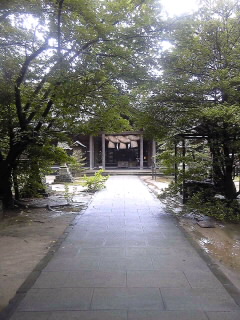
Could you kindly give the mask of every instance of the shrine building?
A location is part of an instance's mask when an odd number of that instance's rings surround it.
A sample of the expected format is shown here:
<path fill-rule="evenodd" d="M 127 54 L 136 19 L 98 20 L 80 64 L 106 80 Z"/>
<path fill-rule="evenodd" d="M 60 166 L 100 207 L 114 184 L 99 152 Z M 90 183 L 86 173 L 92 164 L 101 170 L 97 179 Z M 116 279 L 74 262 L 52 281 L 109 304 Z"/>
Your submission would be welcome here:
<path fill-rule="evenodd" d="M 156 152 L 156 144 L 154 140 L 145 139 L 142 131 L 134 132 L 130 131 L 121 133 L 111 134 L 103 133 L 97 136 L 92 135 L 88 136 L 79 135 L 74 137 L 73 150 L 80 149 L 86 159 L 86 167 L 92 170 L 102 168 L 106 170 L 111 169 L 146 169 L 151 168 Z"/>

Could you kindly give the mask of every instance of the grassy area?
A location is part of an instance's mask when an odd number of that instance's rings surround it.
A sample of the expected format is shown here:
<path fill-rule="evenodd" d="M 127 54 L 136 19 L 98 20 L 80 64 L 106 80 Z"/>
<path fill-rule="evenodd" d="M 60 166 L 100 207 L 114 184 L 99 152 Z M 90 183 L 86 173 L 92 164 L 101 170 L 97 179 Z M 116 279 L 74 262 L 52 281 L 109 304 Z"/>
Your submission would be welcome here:
<path fill-rule="evenodd" d="M 157 177 L 156 180 L 157 182 L 170 183 L 174 180 L 173 179 L 172 177 L 162 176 L 164 177 Z"/>
<path fill-rule="evenodd" d="M 78 185 L 83 186 L 83 184 L 85 180 L 82 178 L 76 180 L 75 181 L 66 183 L 61 183 L 64 184 L 66 186 L 73 186 Z"/>

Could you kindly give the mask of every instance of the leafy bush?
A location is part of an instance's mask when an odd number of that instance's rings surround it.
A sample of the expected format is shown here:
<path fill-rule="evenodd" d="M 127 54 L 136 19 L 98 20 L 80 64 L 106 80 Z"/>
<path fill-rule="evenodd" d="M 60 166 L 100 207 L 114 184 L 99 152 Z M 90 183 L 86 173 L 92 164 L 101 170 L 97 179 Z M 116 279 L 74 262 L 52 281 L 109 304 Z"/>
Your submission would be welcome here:
<path fill-rule="evenodd" d="M 219 220 L 240 221 L 240 205 L 237 200 L 229 201 L 224 198 L 222 199 L 215 197 L 216 189 L 212 184 L 207 185 L 207 180 L 212 175 L 210 153 L 206 144 L 196 142 L 195 140 L 188 144 L 185 156 L 179 155 L 180 151 L 176 156 L 171 148 L 159 154 L 157 158 L 161 165 L 165 166 L 167 174 L 174 174 L 174 166 L 176 163 L 178 179 L 176 183 L 173 183 L 158 197 L 163 201 L 168 203 L 178 198 L 178 195 L 184 193 L 187 198 L 187 202 L 182 210 L 182 214 L 188 213 L 191 211 L 208 216 L 212 216 Z M 182 163 L 185 162 L 185 170 L 182 170 Z M 193 184 L 189 184 L 192 180 Z"/>
<path fill-rule="evenodd" d="M 197 192 L 192 195 L 181 209 L 181 214 L 186 214 L 192 212 L 197 214 L 201 214 L 205 216 L 210 216 L 216 219 L 221 221 L 225 221 L 240 222 L 240 201 L 236 199 L 231 201 L 226 200 L 224 197 L 218 197 L 208 190 Z M 175 207 L 179 205 L 180 198 L 178 197 L 179 193 L 179 184 L 171 183 L 168 188 L 163 191 L 158 197 L 162 202 L 170 206 L 170 203 L 175 203 Z"/>
<path fill-rule="evenodd" d="M 104 176 L 101 174 L 105 171 L 102 169 L 98 171 L 93 175 L 95 176 L 89 176 L 84 175 L 84 180 L 85 180 L 83 185 L 86 186 L 88 191 L 95 192 L 95 191 L 103 189 L 105 187 L 105 183 L 109 176 Z"/>
<path fill-rule="evenodd" d="M 195 194 L 194 194 L 191 199 L 189 199 L 186 205 L 186 209 L 193 211 L 197 213 L 202 214 L 207 216 L 211 216 L 219 220 L 231 221 L 240 222 L 240 204 L 238 200 L 234 200 L 230 202 L 223 198 L 219 198 L 215 197 L 210 198 L 206 201 L 203 201 L 207 198 L 204 192 L 199 192 Z"/>
<path fill-rule="evenodd" d="M 171 198 L 176 197 L 179 192 L 181 185 L 178 183 L 171 182 L 168 187 L 161 192 L 158 196 L 158 197 L 160 200 L 164 200 L 168 198 Z"/>
<path fill-rule="evenodd" d="M 71 157 L 67 155 L 67 154 L 63 149 L 50 144 L 47 144 L 42 146 L 35 145 L 29 147 L 24 155 L 25 159 L 20 160 L 17 167 L 15 168 L 13 176 L 15 195 L 16 199 L 27 197 L 36 197 L 41 196 L 41 194 L 45 192 L 44 180 L 44 176 L 52 172 L 51 166 L 58 162 L 63 163 L 71 161 Z"/>
<path fill-rule="evenodd" d="M 68 204 L 69 204 L 73 203 L 73 199 L 75 194 L 76 194 L 77 190 L 77 187 L 75 186 L 73 186 L 72 191 L 70 191 L 69 184 L 65 184 L 64 187 L 64 196 Z"/>

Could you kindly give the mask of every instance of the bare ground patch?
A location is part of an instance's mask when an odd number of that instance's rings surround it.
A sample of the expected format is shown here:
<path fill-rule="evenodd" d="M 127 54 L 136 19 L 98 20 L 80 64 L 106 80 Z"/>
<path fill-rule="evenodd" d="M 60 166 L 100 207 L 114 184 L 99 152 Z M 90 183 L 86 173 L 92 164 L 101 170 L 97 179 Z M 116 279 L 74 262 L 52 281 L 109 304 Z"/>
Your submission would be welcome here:
<path fill-rule="evenodd" d="M 74 195 L 77 200 L 70 205 L 64 207 L 64 194 L 55 195 L 54 209 L 50 210 L 46 207 L 46 200 L 41 199 L 37 199 L 26 202 L 36 205 L 36 208 L 28 208 L 16 211 L 12 217 L 13 212 L 6 212 L 5 215 L 9 214 L 9 216 L 0 221 L 0 255 L 1 259 L 0 266 L 0 312 L 7 306 L 10 300 L 14 297 L 17 290 L 23 283 L 34 268 L 49 251 L 65 230 L 73 221 L 76 215 L 82 214 L 87 205 L 91 199 L 91 195 L 84 193 L 79 193 Z M 56 206 L 59 202 L 59 207 Z"/>

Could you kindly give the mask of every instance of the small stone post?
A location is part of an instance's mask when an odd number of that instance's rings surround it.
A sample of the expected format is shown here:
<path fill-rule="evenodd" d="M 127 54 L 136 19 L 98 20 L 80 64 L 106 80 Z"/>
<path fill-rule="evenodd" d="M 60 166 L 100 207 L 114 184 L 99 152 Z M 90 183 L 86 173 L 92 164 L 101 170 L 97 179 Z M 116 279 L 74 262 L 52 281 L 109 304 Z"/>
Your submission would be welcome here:
<path fill-rule="evenodd" d="M 63 165 L 62 167 L 61 165 L 58 171 L 58 173 L 54 182 L 55 183 L 69 182 L 73 182 L 73 178 L 71 173 L 68 167 L 66 166 L 68 165 Z"/>

